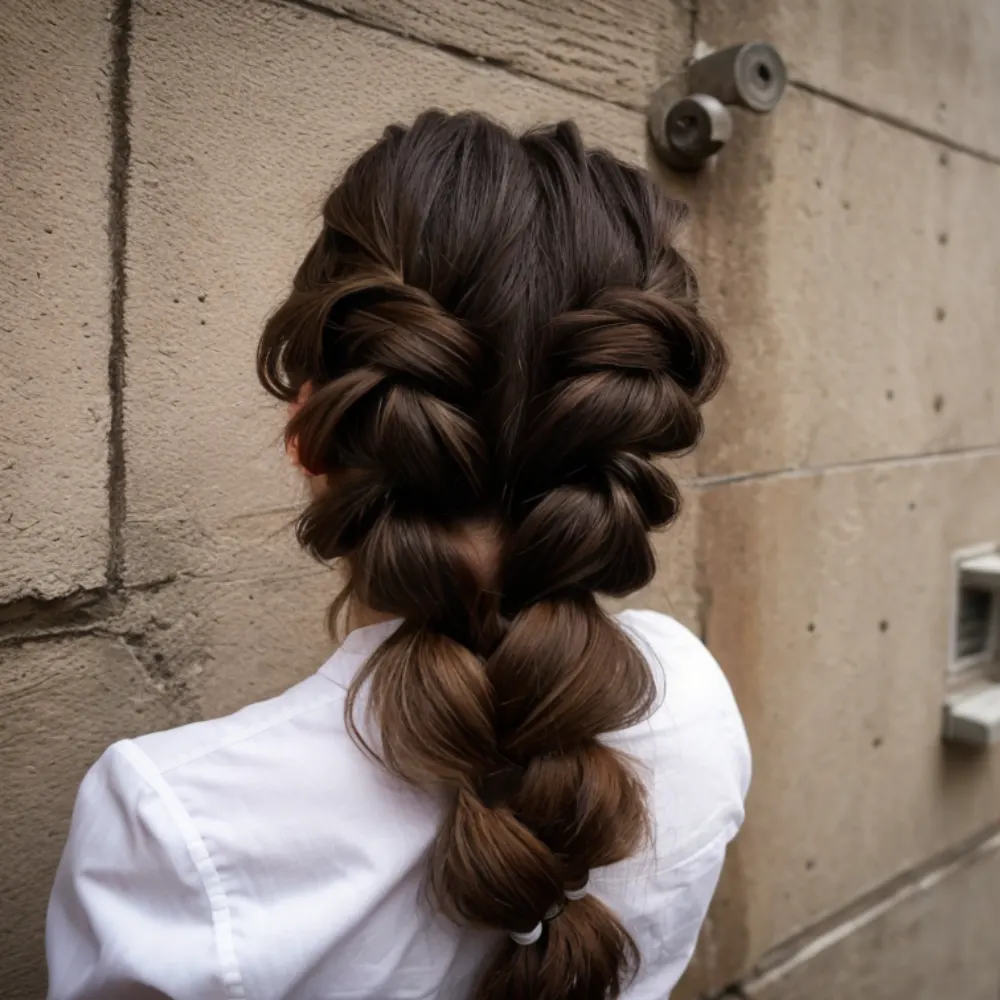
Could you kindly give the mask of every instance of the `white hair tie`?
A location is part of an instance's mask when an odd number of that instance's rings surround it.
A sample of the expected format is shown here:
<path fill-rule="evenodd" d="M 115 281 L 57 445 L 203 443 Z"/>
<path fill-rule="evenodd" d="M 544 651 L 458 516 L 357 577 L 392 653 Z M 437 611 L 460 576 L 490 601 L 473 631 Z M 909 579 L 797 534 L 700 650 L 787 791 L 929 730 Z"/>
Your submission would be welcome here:
<path fill-rule="evenodd" d="M 526 932 L 518 932 L 514 931 L 508 932 L 512 941 L 520 946 L 528 946 L 534 944 L 541 938 L 543 930 L 543 921 L 548 922 L 561 914 L 563 908 L 562 904 L 556 903 L 551 906 L 544 916 L 543 920 L 538 922 L 532 929 Z M 588 894 L 589 888 L 589 876 L 582 886 L 575 889 L 568 889 L 563 892 L 566 900 L 580 900 Z"/>
<path fill-rule="evenodd" d="M 563 907 L 561 903 L 556 903 L 551 906 L 545 914 L 543 918 L 534 928 L 527 932 L 509 932 L 509 935 L 516 944 L 523 946 L 528 946 L 538 941 L 541 936 L 544 922 L 550 921 L 559 915 L 562 911 Z"/>
<path fill-rule="evenodd" d="M 524 932 L 517 932 L 513 931 L 509 932 L 510 939 L 520 946 L 528 946 L 537 942 L 541 937 L 543 929 L 543 925 L 540 920 L 530 931 Z"/>

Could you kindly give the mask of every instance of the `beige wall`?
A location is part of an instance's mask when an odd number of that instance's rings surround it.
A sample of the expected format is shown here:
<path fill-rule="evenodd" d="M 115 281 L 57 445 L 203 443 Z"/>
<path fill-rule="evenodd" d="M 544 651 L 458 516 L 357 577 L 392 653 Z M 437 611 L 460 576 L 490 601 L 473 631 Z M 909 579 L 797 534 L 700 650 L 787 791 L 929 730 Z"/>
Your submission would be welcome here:
<path fill-rule="evenodd" d="M 750 726 L 757 764 L 749 816 L 682 994 L 712 996 L 735 984 L 756 999 L 995 1000 L 1000 974 L 994 929 L 1000 910 L 1000 756 L 944 753 L 938 739 L 954 548 L 1000 538 L 1000 291 L 996 206 L 1000 192 L 1000 20 L 989 0 L 858 0 L 700 0 L 605 0 L 585 5 L 566 0 L 362 0 L 301 5 L 281 0 L 40 0 L 29 5 L 0 0 L 0 760 L 4 818 L 0 838 L 0 983 L 10 1000 L 40 996 L 45 978 L 40 946 L 45 897 L 78 780 L 103 747 L 118 737 L 224 711 L 275 692 L 313 668 L 327 647 L 321 615 L 334 581 L 296 552 L 289 528 L 298 494 L 278 450 L 279 412 L 262 398 L 253 378 L 254 337 L 314 230 L 320 196 L 343 165 L 391 119 L 406 119 L 426 105 L 480 108 L 516 125 L 572 115 L 590 138 L 636 161 L 645 157 L 643 102 L 651 86 L 683 65 L 695 37 L 716 45 L 762 36 L 780 45 L 796 82 L 772 117 L 738 123 L 738 136 L 713 168 L 694 181 L 664 178 L 694 204 L 691 240 L 711 307 L 728 334 L 736 363 L 700 455 L 681 466 L 691 480 L 685 521 L 660 541 L 663 573 L 643 599 L 701 629 L 731 676 Z"/>

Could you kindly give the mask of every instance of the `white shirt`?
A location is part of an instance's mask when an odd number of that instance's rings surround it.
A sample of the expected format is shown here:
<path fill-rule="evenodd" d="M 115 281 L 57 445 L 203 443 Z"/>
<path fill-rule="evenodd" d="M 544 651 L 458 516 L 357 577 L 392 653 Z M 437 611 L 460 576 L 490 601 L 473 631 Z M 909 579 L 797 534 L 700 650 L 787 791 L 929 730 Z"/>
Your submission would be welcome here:
<path fill-rule="evenodd" d="M 435 911 L 423 892 L 426 855 L 446 808 L 442 798 L 413 790 L 384 771 L 357 748 L 344 728 L 345 690 L 362 663 L 395 626 L 390 623 L 356 630 L 317 673 L 280 696 L 232 715 L 116 744 L 92 768 L 80 788 L 70 833 L 51 897 L 46 928 L 51 1000 L 170 998 L 177 1000 L 466 1000 L 483 961 L 503 933 L 457 926 Z M 629 611 L 618 618 L 644 650 L 657 675 L 662 698 L 649 719 L 607 739 L 636 757 L 650 789 L 654 842 L 645 854 L 591 874 L 590 889 L 619 915 L 639 946 L 643 964 L 627 1000 L 665 1000 L 687 964 L 719 876 L 727 844 L 741 825 L 751 766 L 747 738 L 729 686 L 709 651 L 680 624 L 658 613 Z"/>

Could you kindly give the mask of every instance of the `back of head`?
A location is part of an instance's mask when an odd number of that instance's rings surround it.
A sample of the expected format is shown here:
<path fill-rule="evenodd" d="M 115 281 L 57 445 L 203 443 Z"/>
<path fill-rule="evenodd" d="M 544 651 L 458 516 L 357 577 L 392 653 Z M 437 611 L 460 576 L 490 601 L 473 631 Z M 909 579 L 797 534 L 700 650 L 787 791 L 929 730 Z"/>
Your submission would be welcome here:
<path fill-rule="evenodd" d="M 352 165 L 326 201 L 323 231 L 298 271 L 292 292 L 267 325 L 259 346 L 259 372 L 267 389 L 290 401 L 308 384 L 311 394 L 286 428 L 304 466 L 326 483 L 299 520 L 299 540 L 321 560 L 345 559 L 350 568 L 349 596 L 403 622 L 356 678 L 347 709 L 354 734 L 359 691 L 378 731 L 378 756 L 390 770 L 421 787 L 447 789 L 452 804 L 430 862 L 435 901 L 457 920 L 520 934 L 522 944 L 506 936 L 477 988 L 476 999 L 593 1000 L 618 996 L 639 963 L 633 943 L 617 917 L 585 889 L 589 870 L 620 861 L 642 848 L 648 824 L 644 787 L 626 759 L 600 739 L 643 718 L 656 694 L 648 664 L 596 598 L 626 595 L 647 583 L 656 569 L 648 532 L 673 520 L 679 493 L 656 459 L 692 448 L 703 429 L 698 407 L 716 390 L 726 366 L 722 344 L 699 313 L 693 273 L 671 243 L 683 213 L 638 169 L 584 146 L 571 122 L 517 136 L 478 115 L 427 112 L 408 128 L 392 127 Z M 472 555 L 472 529 L 491 540 L 487 571 Z"/>

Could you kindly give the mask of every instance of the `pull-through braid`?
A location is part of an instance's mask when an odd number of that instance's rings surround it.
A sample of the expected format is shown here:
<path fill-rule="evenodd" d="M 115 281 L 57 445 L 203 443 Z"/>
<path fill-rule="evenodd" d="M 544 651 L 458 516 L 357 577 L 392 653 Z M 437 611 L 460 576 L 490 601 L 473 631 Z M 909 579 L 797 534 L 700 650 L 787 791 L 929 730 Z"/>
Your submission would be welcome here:
<path fill-rule="evenodd" d="M 306 380 L 291 375 L 310 363 L 322 376 L 309 379 L 311 393 L 286 427 L 286 439 L 295 442 L 301 464 L 314 475 L 325 475 L 329 485 L 303 512 L 296 527 L 300 543 L 320 560 L 348 559 L 351 565 L 350 592 L 367 607 L 406 618 L 407 624 L 387 646 L 400 651 L 396 666 L 455 659 L 476 665 L 463 672 L 479 676 L 478 662 L 464 645 L 470 641 L 479 586 L 455 540 L 452 527 L 479 509 L 486 499 L 490 473 L 487 448 L 472 412 L 478 403 L 485 358 L 480 341 L 424 291 L 407 285 L 388 268 L 373 263 L 353 268 L 349 277 L 325 281 L 301 268 L 293 294 L 270 320 L 258 353 L 262 376 L 285 398 L 293 398 Z M 419 752 L 396 753 L 396 732 L 405 745 L 408 735 L 395 724 L 386 726 L 380 742 L 386 763 L 415 780 L 438 774 L 443 762 L 433 741 L 426 744 L 428 760 L 418 765 Z M 371 671 L 378 679 L 370 699 L 380 712 L 391 670 Z M 430 704 L 447 692 L 432 685 L 424 692 Z M 415 671 L 409 682 L 421 684 L 427 679 Z M 474 766 L 464 759 L 461 771 Z"/>
<path fill-rule="evenodd" d="M 503 757 L 525 763 L 525 774 L 508 806 L 556 859 L 564 887 L 584 883 L 589 871 L 619 862 L 637 852 L 649 832 L 644 785 L 626 757 L 600 739 L 643 719 L 656 699 L 656 687 L 646 660 L 598 605 L 593 594 L 625 595 L 647 584 L 656 569 L 648 532 L 671 521 L 679 507 L 679 491 L 652 457 L 691 448 L 702 432 L 697 403 L 710 391 L 720 360 L 712 331 L 690 308 L 662 296 L 655 272 L 650 289 L 604 289 L 584 308 L 559 315 L 546 330 L 549 384 L 527 413 L 519 447 L 514 451 L 502 585 L 506 635 L 485 666 L 497 707 L 497 746 Z M 587 1000 L 618 995 L 639 963 L 634 944 L 618 919 L 592 896 L 566 903 L 533 953 L 510 945 L 486 978 L 489 1000 L 522 996 Z M 526 918 L 541 917 L 552 900 L 538 896 Z M 582 952 L 589 957 L 584 969 L 571 957 Z"/>
<path fill-rule="evenodd" d="M 596 599 L 601 594 L 625 595 L 647 583 L 656 568 L 647 533 L 676 516 L 680 494 L 655 459 L 693 446 L 702 428 L 698 407 L 716 389 L 724 368 L 723 347 L 699 314 L 691 270 L 670 244 L 679 213 L 640 171 L 585 149 L 568 123 L 520 138 L 478 116 L 427 113 L 409 129 L 392 128 L 349 169 L 326 203 L 323 232 L 299 269 L 292 293 L 267 324 L 257 358 L 262 383 L 283 400 L 309 396 L 285 430 L 306 469 L 323 476 L 323 487 L 299 520 L 299 539 L 318 559 L 345 559 L 350 569 L 349 596 L 403 622 L 364 666 L 348 693 L 347 720 L 357 740 L 394 773 L 420 787 L 446 792 L 450 803 L 429 860 L 436 903 L 458 921 L 523 935 L 521 945 L 504 934 L 471 1000 L 609 1000 L 618 996 L 641 959 L 624 925 L 594 894 L 578 894 L 592 872 L 636 854 L 649 834 L 644 779 L 605 737 L 642 720 L 658 695 L 650 666 Z"/>

